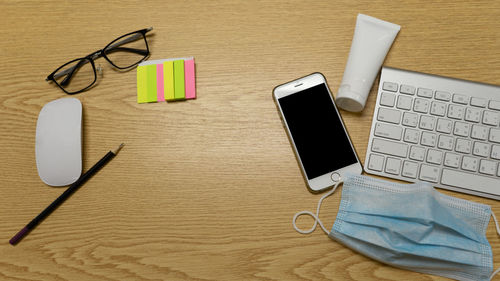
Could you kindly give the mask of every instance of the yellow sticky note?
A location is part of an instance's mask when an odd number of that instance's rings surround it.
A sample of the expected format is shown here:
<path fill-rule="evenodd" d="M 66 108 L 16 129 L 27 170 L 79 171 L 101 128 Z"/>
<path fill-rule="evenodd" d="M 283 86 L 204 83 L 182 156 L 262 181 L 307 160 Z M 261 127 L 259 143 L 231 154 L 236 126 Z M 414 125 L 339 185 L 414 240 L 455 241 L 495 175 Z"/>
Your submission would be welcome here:
<path fill-rule="evenodd" d="M 164 94 L 165 100 L 170 101 L 175 99 L 174 92 L 174 68 L 173 61 L 165 61 L 163 64 L 164 70 L 163 68 L 164 80 Z"/>
<path fill-rule="evenodd" d="M 176 100 L 185 99 L 185 82 L 184 75 L 185 77 L 184 68 L 184 60 L 175 60 L 174 63 L 174 97 Z"/>
<path fill-rule="evenodd" d="M 144 103 L 148 102 L 147 99 L 147 77 L 146 68 L 143 66 L 138 66 L 137 69 L 137 102 L 140 103 Z"/>
<path fill-rule="evenodd" d="M 156 65 L 152 64 L 150 65 L 146 65 L 146 71 L 147 89 L 146 94 L 147 98 L 147 102 L 157 102 L 157 98 L 156 75 Z"/>

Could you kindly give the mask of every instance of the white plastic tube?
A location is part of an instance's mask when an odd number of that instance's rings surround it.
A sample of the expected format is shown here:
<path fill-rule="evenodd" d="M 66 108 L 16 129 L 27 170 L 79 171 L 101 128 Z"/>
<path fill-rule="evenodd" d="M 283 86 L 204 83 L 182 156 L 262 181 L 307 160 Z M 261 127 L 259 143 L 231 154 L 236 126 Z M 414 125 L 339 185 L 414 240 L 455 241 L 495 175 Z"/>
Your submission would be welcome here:
<path fill-rule="evenodd" d="M 394 40 L 400 29 L 400 26 L 395 24 L 362 14 L 358 14 L 355 30 L 347 63 L 345 69 L 343 78 L 337 94 L 336 101 L 338 106 L 348 111 L 358 112 L 363 110 L 370 90 L 386 56 Z"/>

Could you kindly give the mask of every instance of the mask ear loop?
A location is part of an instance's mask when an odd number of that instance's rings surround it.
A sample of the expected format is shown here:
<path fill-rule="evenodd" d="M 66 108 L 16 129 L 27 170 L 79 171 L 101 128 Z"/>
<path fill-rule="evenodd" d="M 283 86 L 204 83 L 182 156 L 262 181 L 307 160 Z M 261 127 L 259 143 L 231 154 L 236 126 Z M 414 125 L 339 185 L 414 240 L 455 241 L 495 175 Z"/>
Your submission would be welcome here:
<path fill-rule="evenodd" d="M 492 210 L 491 214 L 493 219 L 495 223 L 497 233 L 500 237 L 500 229 L 498 221 L 496 217 L 493 212 Z M 499 268 L 495 270 L 490 276 L 489 280 L 491 280 L 494 276 L 500 272 L 500 268 Z"/>
<path fill-rule="evenodd" d="M 327 193 L 321 197 L 318 203 L 317 207 L 316 214 L 313 213 L 309 211 L 304 211 L 298 212 L 294 215 L 293 220 L 293 226 L 296 231 L 302 234 L 308 234 L 313 232 L 317 226 L 318 222 L 323 231 L 328 235 L 329 234 L 328 230 L 325 228 L 323 224 L 319 218 L 319 213 L 321 205 L 323 200 L 335 192 L 335 191 L 341 182 L 341 180 L 339 180 L 332 189 L 332 190 Z M 314 218 L 314 223 L 312 227 L 308 230 L 302 230 L 297 227 L 296 222 L 297 218 L 302 215 L 308 215 Z"/>

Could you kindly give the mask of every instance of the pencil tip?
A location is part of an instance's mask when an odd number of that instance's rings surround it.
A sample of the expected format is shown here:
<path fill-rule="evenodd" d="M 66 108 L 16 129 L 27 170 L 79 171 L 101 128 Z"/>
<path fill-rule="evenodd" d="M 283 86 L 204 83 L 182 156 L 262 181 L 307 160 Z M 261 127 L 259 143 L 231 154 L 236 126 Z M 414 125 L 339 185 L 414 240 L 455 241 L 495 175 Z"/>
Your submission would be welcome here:
<path fill-rule="evenodd" d="M 28 233 L 29 229 L 26 227 L 25 227 L 19 231 L 16 235 L 9 240 L 9 242 L 11 245 L 15 245 Z"/>
<path fill-rule="evenodd" d="M 115 155 L 119 152 L 119 150 L 126 144 L 122 143 L 116 148 L 116 149 L 112 151 Z"/>

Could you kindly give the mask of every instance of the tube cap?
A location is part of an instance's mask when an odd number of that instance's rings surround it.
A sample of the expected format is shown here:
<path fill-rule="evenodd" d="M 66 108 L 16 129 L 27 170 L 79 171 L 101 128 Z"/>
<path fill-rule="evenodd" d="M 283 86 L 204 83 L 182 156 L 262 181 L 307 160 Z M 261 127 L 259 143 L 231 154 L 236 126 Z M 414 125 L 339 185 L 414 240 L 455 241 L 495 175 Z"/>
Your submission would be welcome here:
<path fill-rule="evenodd" d="M 345 110 L 353 112 L 359 112 L 363 110 L 366 102 L 366 98 L 362 98 L 359 94 L 351 90 L 351 86 L 347 84 L 341 86 L 338 91 L 336 99 L 336 102 L 339 107 Z"/>

